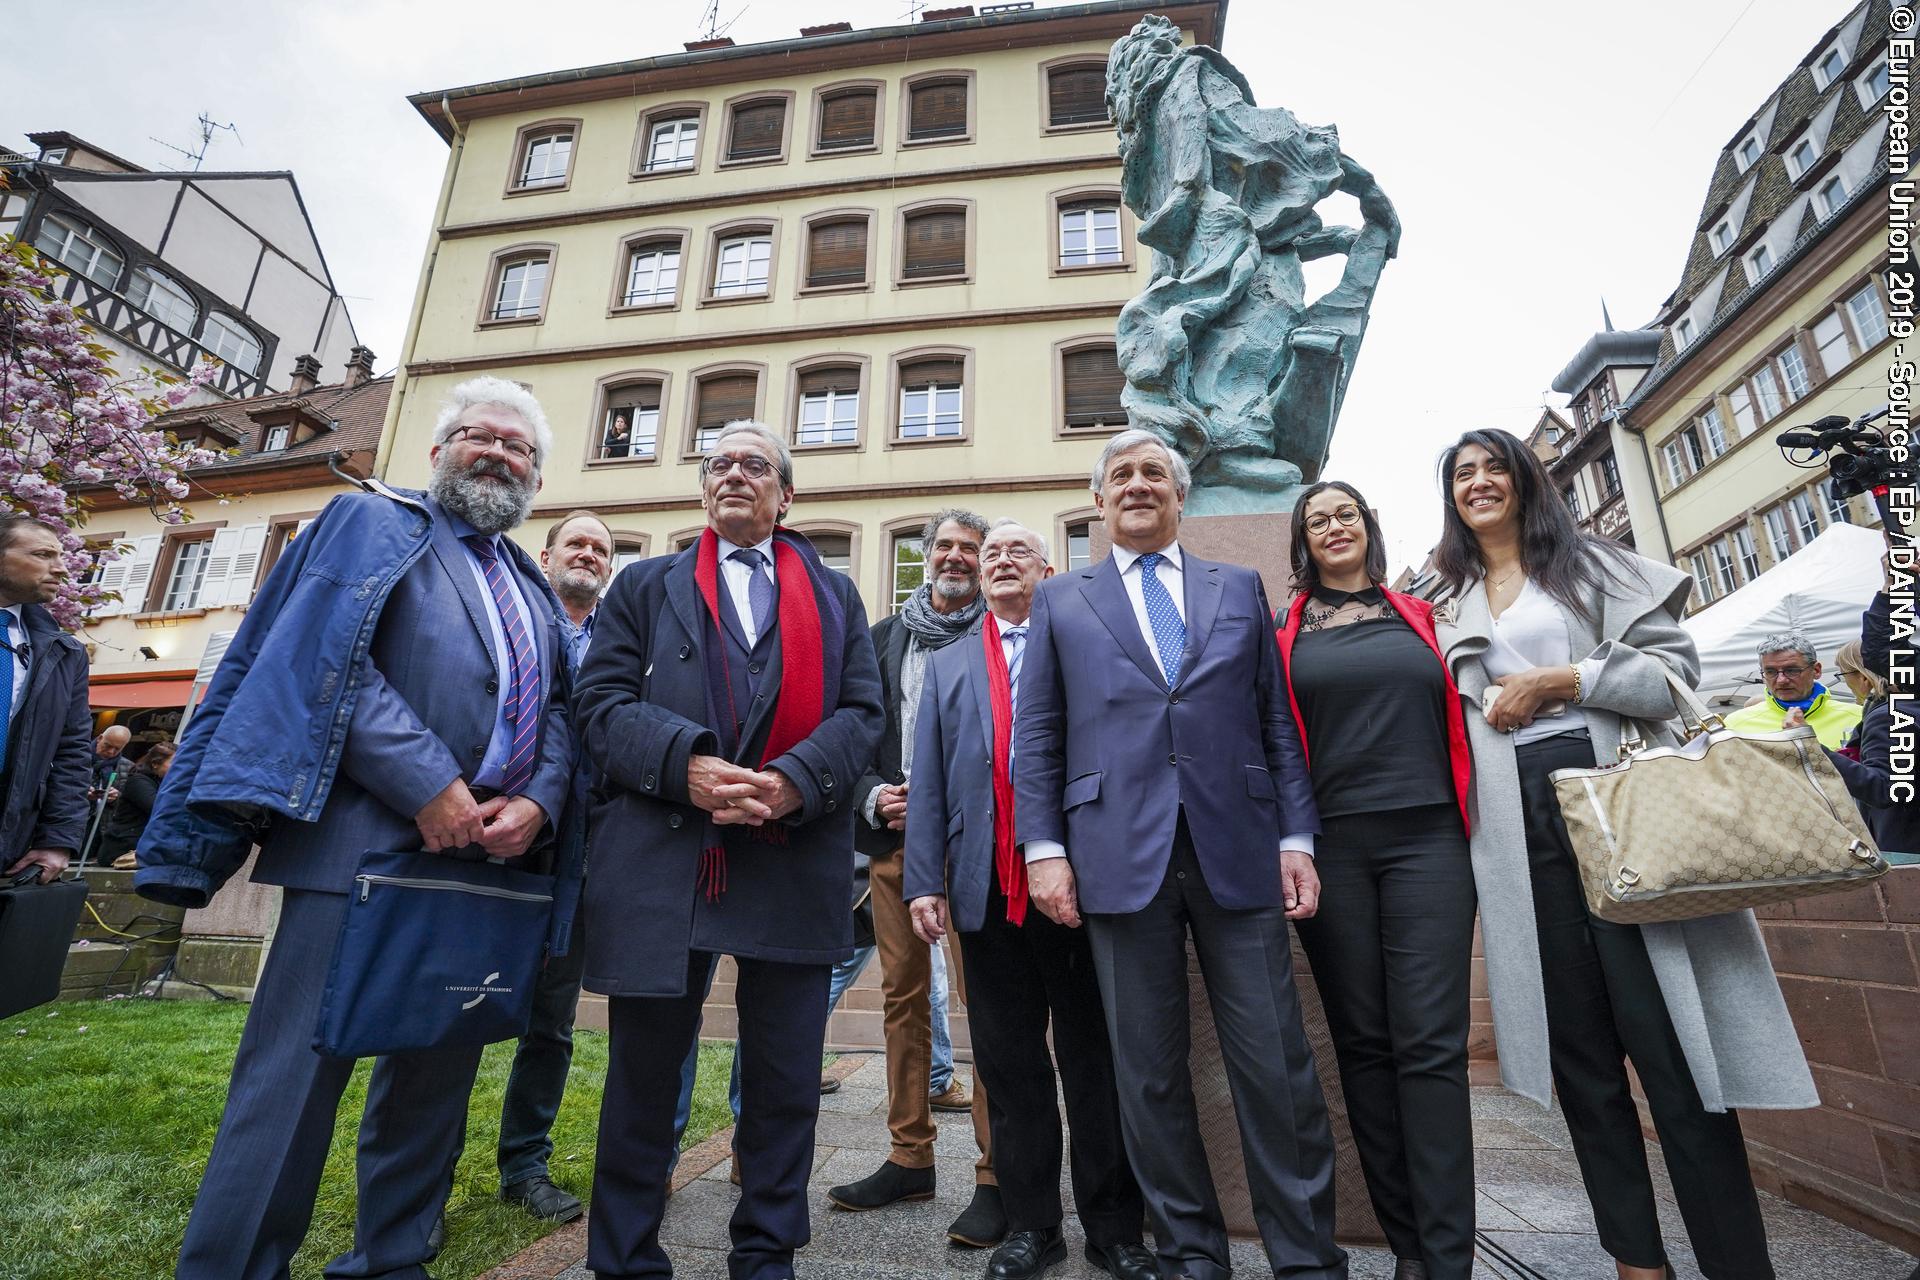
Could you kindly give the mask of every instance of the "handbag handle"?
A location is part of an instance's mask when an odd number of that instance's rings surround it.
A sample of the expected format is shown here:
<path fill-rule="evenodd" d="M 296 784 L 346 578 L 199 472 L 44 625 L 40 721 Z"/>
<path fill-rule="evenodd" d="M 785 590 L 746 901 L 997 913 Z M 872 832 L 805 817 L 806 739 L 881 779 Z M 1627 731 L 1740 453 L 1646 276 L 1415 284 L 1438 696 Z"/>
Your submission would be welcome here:
<path fill-rule="evenodd" d="M 1690 738 L 1705 733 L 1719 731 L 1725 727 L 1722 718 L 1711 712 L 1695 691 L 1663 662 L 1658 663 L 1668 684 L 1682 728 Z M 1624 760 L 1644 747 L 1643 725 L 1638 721 L 1623 717 L 1620 726 L 1621 738 L 1617 758 Z"/>

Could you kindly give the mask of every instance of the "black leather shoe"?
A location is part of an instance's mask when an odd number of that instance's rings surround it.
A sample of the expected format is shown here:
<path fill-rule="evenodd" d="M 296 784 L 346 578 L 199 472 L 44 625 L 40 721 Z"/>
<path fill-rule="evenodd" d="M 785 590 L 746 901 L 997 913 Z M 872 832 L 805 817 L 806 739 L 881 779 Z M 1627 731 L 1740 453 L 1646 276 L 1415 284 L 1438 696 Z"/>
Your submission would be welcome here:
<path fill-rule="evenodd" d="M 1160 1274 L 1155 1256 L 1139 1242 L 1128 1242 L 1102 1247 L 1089 1243 L 1083 1251 L 1087 1260 L 1117 1280 L 1159 1280 Z"/>
<path fill-rule="evenodd" d="M 501 1188 L 499 1198 L 504 1202 L 521 1206 L 529 1215 L 541 1220 L 559 1223 L 570 1222 L 580 1217 L 583 1211 L 581 1200 L 557 1187 L 546 1175 L 536 1175 Z"/>
<path fill-rule="evenodd" d="M 446 1238 L 446 1216 L 444 1206 L 438 1214 L 428 1236 L 427 1245 L 429 1252 L 425 1261 L 431 1262 L 442 1252 Z"/>
<path fill-rule="evenodd" d="M 1066 1250 L 1061 1228 L 1057 1226 L 1043 1231 L 1022 1231 L 1011 1234 L 992 1254 L 985 1272 L 986 1280 L 1029 1280 L 1040 1275 L 1048 1268 L 1065 1260 Z"/>
<path fill-rule="evenodd" d="M 1397 1258 L 1392 1280 L 1428 1280 L 1428 1271 L 1422 1261 L 1404 1258 Z"/>
<path fill-rule="evenodd" d="M 876 1172 L 859 1181 L 828 1189 L 827 1196 L 836 1207 L 851 1211 L 868 1211 L 880 1209 L 896 1203 L 932 1200 L 935 1193 L 935 1171 L 933 1167 L 910 1169 L 889 1161 L 883 1163 Z"/>
<path fill-rule="evenodd" d="M 948 1232 L 951 1243 L 974 1248 L 983 1248 L 999 1244 L 1007 1236 L 1007 1225 L 999 1186 L 990 1184 L 976 1184 L 974 1195 L 968 1207 L 955 1219 Z"/>

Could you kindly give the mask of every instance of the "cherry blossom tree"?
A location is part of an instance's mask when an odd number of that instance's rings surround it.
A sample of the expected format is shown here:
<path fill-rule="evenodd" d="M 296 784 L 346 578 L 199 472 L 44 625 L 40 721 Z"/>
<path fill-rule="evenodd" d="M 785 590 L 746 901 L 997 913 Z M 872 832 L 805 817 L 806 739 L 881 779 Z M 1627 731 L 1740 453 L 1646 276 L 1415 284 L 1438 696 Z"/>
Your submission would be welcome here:
<path fill-rule="evenodd" d="M 85 491 L 109 489 L 122 499 L 144 505 L 164 524 L 186 522 L 187 472 L 223 456 L 215 451 L 180 444 L 152 425 L 155 417 L 177 407 L 217 373 L 218 365 L 206 360 L 184 381 L 148 369 L 124 378 L 108 362 L 115 353 L 93 341 L 81 313 L 51 292 L 55 268 L 30 246 L 14 237 L 0 237 L 0 511 L 28 512 L 57 533 L 65 549 L 69 577 L 49 609 L 64 628 L 77 628 L 89 610 L 116 595 L 87 582 L 97 563 L 118 559 L 126 546 L 89 546 L 82 531 L 89 516 Z"/>

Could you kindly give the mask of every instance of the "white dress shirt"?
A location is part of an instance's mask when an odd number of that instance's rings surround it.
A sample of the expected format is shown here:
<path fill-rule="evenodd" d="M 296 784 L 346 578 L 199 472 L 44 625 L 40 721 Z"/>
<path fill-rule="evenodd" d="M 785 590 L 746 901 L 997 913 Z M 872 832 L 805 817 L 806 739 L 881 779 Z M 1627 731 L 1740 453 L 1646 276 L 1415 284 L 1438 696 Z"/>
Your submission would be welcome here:
<path fill-rule="evenodd" d="M 1144 553 L 1121 547 L 1115 544 L 1111 553 L 1134 612 L 1136 622 L 1155 660 L 1163 670 L 1165 666 L 1147 612 L 1139 563 Z M 1176 540 L 1159 550 L 1162 558 L 1155 575 L 1167 589 L 1184 624 L 1186 620 L 1183 555 Z M 1022 846 L 1026 863 L 1067 856 L 1064 844 L 1048 840 L 1033 840 Z M 1282 838 L 1279 848 L 1313 855 L 1316 840 L 1312 833 L 1291 833 Z"/>
<path fill-rule="evenodd" d="M 1514 600 L 1492 625 L 1489 650 L 1481 658 L 1490 679 L 1516 675 L 1535 667 L 1579 666 L 1581 689 L 1590 690 L 1598 679 L 1603 663 L 1590 657 L 1575 665 L 1571 658 L 1567 611 L 1528 577 Z M 1585 715 L 1575 706 L 1564 702 L 1558 714 L 1538 714 L 1530 724 L 1515 730 L 1511 737 L 1516 746 L 1564 733 L 1586 729 Z"/>
<path fill-rule="evenodd" d="M 30 646 L 25 626 L 22 604 L 16 604 L 0 610 L 11 618 L 6 638 L 14 651 L 6 654 L 6 659 L 13 664 L 13 682 L 9 712 L 9 721 L 17 716 L 26 695 L 29 669 L 28 658 Z"/>
<path fill-rule="evenodd" d="M 721 579 L 728 591 L 749 650 L 758 643 L 759 634 L 750 599 L 750 583 L 754 572 L 766 572 L 774 587 L 774 600 L 777 611 L 778 591 L 777 575 L 774 571 L 774 543 L 771 535 L 754 546 L 765 558 L 764 564 L 757 569 L 732 558 L 733 552 L 744 549 L 716 533 Z"/>

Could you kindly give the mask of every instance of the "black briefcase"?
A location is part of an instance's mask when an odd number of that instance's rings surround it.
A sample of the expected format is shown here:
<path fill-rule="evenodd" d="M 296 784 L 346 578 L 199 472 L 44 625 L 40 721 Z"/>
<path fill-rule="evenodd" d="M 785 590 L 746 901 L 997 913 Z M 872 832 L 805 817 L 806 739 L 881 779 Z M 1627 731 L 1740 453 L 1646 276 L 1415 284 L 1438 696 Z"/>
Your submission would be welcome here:
<path fill-rule="evenodd" d="M 0 889 L 0 1020 L 54 1000 L 59 996 L 61 975 L 89 889 L 86 879 L 74 879 Z"/>

